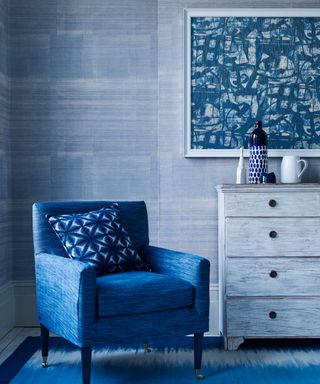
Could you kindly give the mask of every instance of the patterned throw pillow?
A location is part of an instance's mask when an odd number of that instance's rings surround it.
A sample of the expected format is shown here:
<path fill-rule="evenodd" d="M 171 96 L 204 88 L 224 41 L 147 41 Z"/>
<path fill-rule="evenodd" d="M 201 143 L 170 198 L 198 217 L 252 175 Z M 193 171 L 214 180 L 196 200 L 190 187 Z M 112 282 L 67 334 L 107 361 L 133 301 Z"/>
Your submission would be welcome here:
<path fill-rule="evenodd" d="M 99 210 L 86 213 L 74 214 L 65 214 L 57 216 L 51 216 L 47 215 L 47 219 L 63 245 L 69 257 L 89 263 L 95 268 L 97 275 L 134 270 L 145 271 L 149 270 L 148 266 L 141 260 L 127 232 L 120 222 L 118 204 L 114 204 L 109 208 L 103 208 Z"/>

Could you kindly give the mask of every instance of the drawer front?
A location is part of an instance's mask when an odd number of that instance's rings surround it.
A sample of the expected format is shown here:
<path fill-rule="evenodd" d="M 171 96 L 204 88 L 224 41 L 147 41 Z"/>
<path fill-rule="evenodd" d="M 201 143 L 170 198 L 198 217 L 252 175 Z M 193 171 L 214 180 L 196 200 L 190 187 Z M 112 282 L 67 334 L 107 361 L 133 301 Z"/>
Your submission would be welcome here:
<path fill-rule="evenodd" d="M 276 258 L 229 258 L 226 262 L 226 295 L 230 296 L 320 296 L 320 259 Z"/>
<path fill-rule="evenodd" d="M 230 217 L 237 216 L 244 216 L 255 217 L 264 216 L 268 217 L 279 216 L 291 216 L 295 217 L 306 216 L 319 216 L 320 212 L 320 194 L 317 192 L 289 192 L 270 191 L 270 193 L 231 193 L 225 194 L 225 215 Z"/>
<path fill-rule="evenodd" d="M 226 304 L 227 318 L 227 336 L 254 337 L 285 337 L 289 336 L 302 337 L 320 337 L 320 300 L 317 298 L 295 299 L 286 298 L 284 299 L 229 299 Z"/>
<path fill-rule="evenodd" d="M 235 218 L 226 218 L 226 255 L 236 257 L 247 257 L 280 256 L 320 256 L 320 238 L 319 234 L 320 226 L 320 218 Z"/>

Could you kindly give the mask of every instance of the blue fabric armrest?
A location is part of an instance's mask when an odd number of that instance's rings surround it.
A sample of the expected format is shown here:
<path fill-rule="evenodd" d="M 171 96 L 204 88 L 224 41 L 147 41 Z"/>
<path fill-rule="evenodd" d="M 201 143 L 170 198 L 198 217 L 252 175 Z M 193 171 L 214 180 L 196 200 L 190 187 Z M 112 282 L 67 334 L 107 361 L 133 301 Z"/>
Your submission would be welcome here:
<path fill-rule="evenodd" d="M 67 339 L 78 346 L 86 346 L 90 344 L 91 334 L 96 312 L 96 275 L 94 269 L 87 264 L 79 261 L 51 254 L 41 253 L 35 256 L 37 301 L 38 313 L 39 321 L 51 331 Z"/>
<path fill-rule="evenodd" d="M 142 250 L 142 255 L 144 260 L 151 268 L 156 273 L 171 275 L 180 278 L 189 282 L 195 287 L 195 301 L 194 306 L 201 318 L 201 322 L 207 330 L 208 326 L 209 310 L 209 280 L 210 262 L 206 259 L 202 257 L 190 254 L 152 246 L 145 246 Z"/>

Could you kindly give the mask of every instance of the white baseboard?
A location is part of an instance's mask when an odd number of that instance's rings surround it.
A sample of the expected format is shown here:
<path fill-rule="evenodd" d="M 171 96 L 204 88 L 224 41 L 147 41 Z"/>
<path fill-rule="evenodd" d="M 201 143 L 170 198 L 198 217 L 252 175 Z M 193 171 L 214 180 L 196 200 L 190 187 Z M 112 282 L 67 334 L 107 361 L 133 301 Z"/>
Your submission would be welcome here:
<path fill-rule="evenodd" d="M 26 280 L 24 281 L 13 281 L 14 299 L 15 327 L 26 327 L 39 326 L 37 319 L 36 303 L 36 299 L 35 280 Z"/>
<path fill-rule="evenodd" d="M 38 326 L 39 324 L 37 320 L 36 307 L 35 280 L 25 280 L 23 281 L 12 281 L 4 285 L 0 290 L 0 338 L 14 327 L 27 327 Z M 215 336 L 219 336 L 219 315 L 218 311 L 219 307 L 219 295 L 218 284 L 210 284 L 210 310 L 209 331 L 206 335 Z"/>
<path fill-rule="evenodd" d="M 16 327 L 27 327 L 38 326 L 39 324 L 37 320 L 36 307 L 35 282 L 31 279 L 26 281 L 11 281 L 7 283 L 0 288 L 0 339 L 13 328 Z"/>

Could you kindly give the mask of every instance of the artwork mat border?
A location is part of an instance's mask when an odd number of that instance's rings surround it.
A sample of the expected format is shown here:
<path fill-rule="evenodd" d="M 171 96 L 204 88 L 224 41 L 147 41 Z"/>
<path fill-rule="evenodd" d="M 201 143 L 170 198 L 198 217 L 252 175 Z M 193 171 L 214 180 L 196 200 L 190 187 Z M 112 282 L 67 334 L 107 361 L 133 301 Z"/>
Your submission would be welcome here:
<path fill-rule="evenodd" d="M 184 157 L 239 157 L 239 149 L 192 149 L 191 146 L 191 18 L 196 17 L 320 17 L 320 8 L 230 8 L 185 8 L 184 11 Z M 297 155 L 305 157 L 320 157 L 320 149 L 268 149 L 268 157 L 281 157 L 287 155 Z M 244 156 L 249 157 L 249 149 L 244 149 Z"/>

